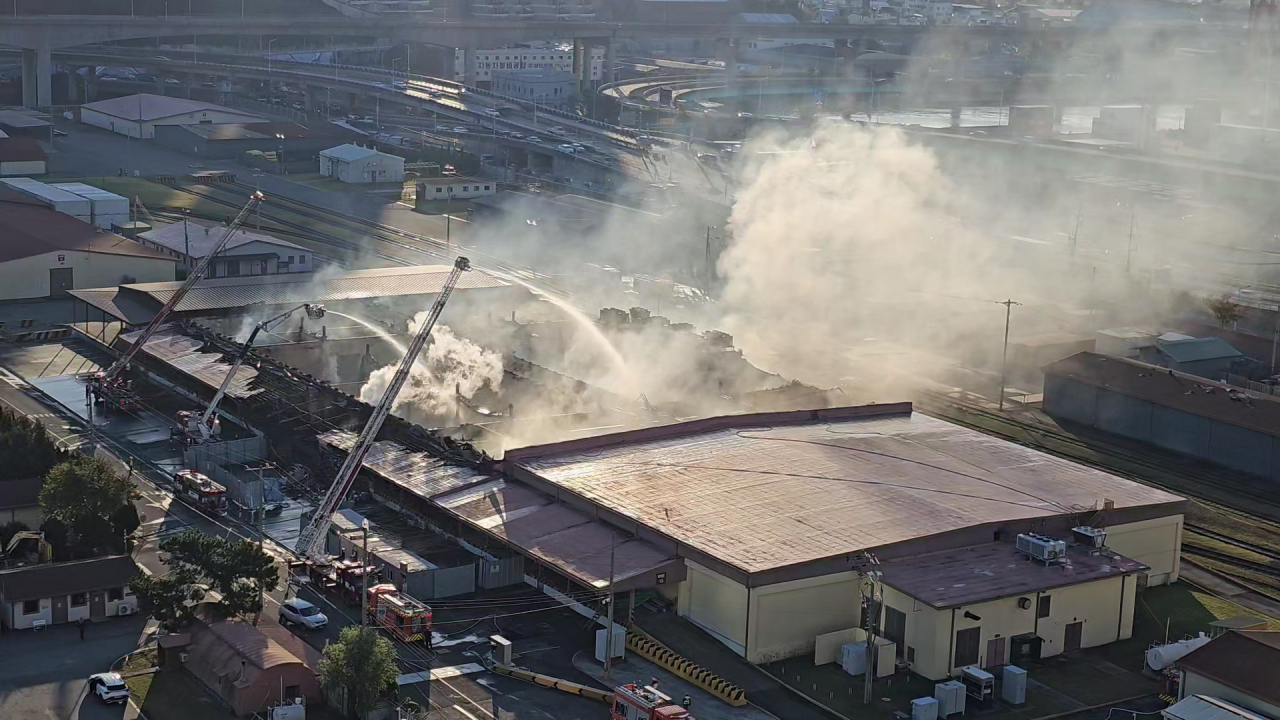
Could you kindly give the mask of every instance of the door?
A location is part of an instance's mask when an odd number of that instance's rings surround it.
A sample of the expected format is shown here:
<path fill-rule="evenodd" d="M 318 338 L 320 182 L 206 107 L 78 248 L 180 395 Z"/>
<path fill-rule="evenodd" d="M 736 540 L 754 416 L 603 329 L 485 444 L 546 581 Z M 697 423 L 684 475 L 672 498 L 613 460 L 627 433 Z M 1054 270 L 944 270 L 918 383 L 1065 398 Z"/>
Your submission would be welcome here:
<path fill-rule="evenodd" d="M 997 638 L 988 641 L 985 662 L 985 667 L 990 668 L 1001 666 L 1006 664 L 1006 656 L 1007 638 Z"/>
<path fill-rule="evenodd" d="M 52 623 L 57 624 L 66 623 L 68 620 L 68 600 L 67 596 L 55 596 L 52 600 Z"/>
<path fill-rule="evenodd" d="M 905 641 L 906 617 L 905 613 L 892 607 L 886 605 L 885 609 L 883 637 L 896 643 L 896 656 L 902 659 L 905 655 Z"/>
<path fill-rule="evenodd" d="M 105 617 L 105 592 L 95 592 L 90 594 L 90 617 L 96 619 Z"/>
<path fill-rule="evenodd" d="M 49 273 L 50 298 L 55 298 L 66 297 L 69 290 L 73 289 L 73 268 L 50 268 Z"/>
<path fill-rule="evenodd" d="M 1065 625 L 1065 630 L 1063 651 L 1067 652 L 1080 649 L 1082 640 L 1082 632 L 1083 622 L 1076 622 Z"/>

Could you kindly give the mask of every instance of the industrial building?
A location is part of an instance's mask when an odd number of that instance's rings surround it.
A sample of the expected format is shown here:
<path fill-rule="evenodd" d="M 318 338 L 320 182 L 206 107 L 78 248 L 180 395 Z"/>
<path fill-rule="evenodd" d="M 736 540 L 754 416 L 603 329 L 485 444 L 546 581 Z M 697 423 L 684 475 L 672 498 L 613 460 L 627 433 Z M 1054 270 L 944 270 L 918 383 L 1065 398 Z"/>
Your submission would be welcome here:
<path fill-rule="evenodd" d="M 71 290 L 127 282 L 169 281 L 175 277 L 175 261 L 121 236 L 105 232 L 88 221 L 56 211 L 43 203 L 4 188 L 0 189 L 0 237 L 6 238 L 0 245 L 0 300 L 10 300 L 65 296 Z M 53 189 L 82 203 L 87 213 L 91 204 L 88 200 L 64 191 Z"/>
<path fill-rule="evenodd" d="M 576 587 L 603 588 L 610 584 L 609 547 L 614 546 L 614 590 L 656 589 L 675 601 L 678 612 L 754 663 L 812 653 L 818 636 L 850 630 L 862 624 L 858 599 L 867 582 L 856 567 L 866 552 L 877 557 L 886 603 L 884 626 L 901 659 L 926 678 L 944 678 L 963 665 L 998 665 L 1020 653 L 1043 657 L 1130 637 L 1137 589 L 1177 580 L 1184 499 L 912 412 L 909 403 L 714 418 L 508 451 L 497 474 L 442 462 L 388 443 L 367 461 L 377 495 L 481 546 L 497 543 L 526 556 L 526 581 L 563 592 Z M 1065 541 L 1056 560 L 1037 560 L 1016 548 L 1025 532 Z M 1105 528 L 1104 548 L 1083 541 L 1071 529 L 1083 524 Z M 349 446 L 351 437 L 331 434 L 321 440 L 337 452 Z"/>
<path fill-rule="evenodd" d="M 88 200 L 90 205 L 90 221 L 96 226 L 105 230 L 123 226 L 130 221 L 130 199 L 102 189 L 82 183 L 53 183 L 51 187 L 70 192 Z"/>
<path fill-rule="evenodd" d="M 1057 420 L 1087 426 L 1263 478 L 1280 479 L 1280 400 L 1207 379 L 1130 359 L 1090 353 L 1080 353 L 1045 367 L 1044 411 Z"/>
<path fill-rule="evenodd" d="M 206 276 L 210 278 L 270 275 L 289 273 L 309 273 L 315 269 L 315 257 L 307 248 L 272 236 L 241 229 L 225 246 L 211 263 Z M 201 220 L 189 220 L 141 233 L 136 238 L 140 244 L 176 259 L 181 270 L 188 271 L 196 266 L 222 238 L 226 231 L 225 225 Z"/>
<path fill-rule="evenodd" d="M 156 138 L 156 127 L 164 126 L 266 123 L 266 119 L 246 112 L 204 102 L 147 94 L 138 94 L 81 105 L 80 121 L 85 124 L 105 129 L 130 137 L 146 139 Z"/>
<path fill-rule="evenodd" d="M 1175 333 L 1166 333 L 1149 345 L 1138 350 L 1138 357 L 1141 361 L 1209 379 L 1221 380 L 1229 373 L 1239 371 L 1250 362 L 1241 352 L 1222 339 L 1215 337 L 1196 338 Z"/>
<path fill-rule="evenodd" d="M 242 159 L 244 153 L 252 151 L 269 152 L 282 152 L 289 162 L 312 160 L 323 150 L 359 137 L 357 133 L 332 123 L 321 123 L 311 127 L 285 122 L 242 124 L 163 125 L 156 128 L 155 138 L 157 143 L 178 151 L 210 159 Z"/>
<path fill-rule="evenodd" d="M 366 183 L 403 182 L 405 178 L 404 158 L 353 144 L 347 144 L 320 151 L 320 176 L 331 177 L 345 183 L 361 184 Z"/>

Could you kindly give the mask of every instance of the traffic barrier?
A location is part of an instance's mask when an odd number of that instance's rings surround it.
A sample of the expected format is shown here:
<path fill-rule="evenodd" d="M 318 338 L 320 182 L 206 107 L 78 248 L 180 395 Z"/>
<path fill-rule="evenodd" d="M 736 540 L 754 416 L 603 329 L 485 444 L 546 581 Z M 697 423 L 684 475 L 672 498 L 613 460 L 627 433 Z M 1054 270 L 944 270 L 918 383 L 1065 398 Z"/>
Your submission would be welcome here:
<path fill-rule="evenodd" d="M 685 658 L 656 640 L 632 628 L 628 632 L 626 638 L 627 648 L 695 684 L 733 706 L 738 707 L 746 705 L 745 692 L 729 681 Z"/>
<path fill-rule="evenodd" d="M 495 664 L 492 669 L 495 673 L 576 695 L 608 705 L 612 705 L 613 699 L 613 693 L 581 685 L 549 676 L 509 666 Z"/>

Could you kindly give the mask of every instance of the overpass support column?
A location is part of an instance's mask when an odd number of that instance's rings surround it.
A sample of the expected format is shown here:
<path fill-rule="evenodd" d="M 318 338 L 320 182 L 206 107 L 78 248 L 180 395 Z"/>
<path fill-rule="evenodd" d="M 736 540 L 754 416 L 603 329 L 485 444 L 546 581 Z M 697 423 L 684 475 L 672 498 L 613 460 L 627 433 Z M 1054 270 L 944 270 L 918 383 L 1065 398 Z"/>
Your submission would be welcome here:
<path fill-rule="evenodd" d="M 477 62 L 477 49 L 478 45 L 474 39 L 468 39 L 465 43 L 463 48 L 464 64 L 464 77 L 462 82 L 468 85 L 475 86 L 478 81 Z"/>
<path fill-rule="evenodd" d="M 605 55 L 602 79 L 602 83 L 611 83 L 616 82 L 617 78 L 616 67 L 616 38 L 610 37 L 605 42 Z"/>
<path fill-rule="evenodd" d="M 590 55 L 590 47 L 586 39 L 576 38 L 573 40 L 572 63 L 572 69 L 579 92 L 584 92 L 588 83 L 583 79 L 589 77 Z"/>
<path fill-rule="evenodd" d="M 738 49 L 736 40 L 732 39 L 728 39 L 723 47 L 723 59 L 725 63 L 726 75 L 726 87 L 731 90 L 736 89 L 738 85 L 739 66 Z"/>
<path fill-rule="evenodd" d="M 46 48 L 28 49 L 23 47 L 22 52 L 23 106 L 30 108 L 46 108 L 52 105 L 52 77 L 53 69 L 50 49 Z"/>
<path fill-rule="evenodd" d="M 950 127 L 954 128 L 960 126 L 961 120 L 962 108 L 958 106 L 955 106 L 950 109 Z"/>

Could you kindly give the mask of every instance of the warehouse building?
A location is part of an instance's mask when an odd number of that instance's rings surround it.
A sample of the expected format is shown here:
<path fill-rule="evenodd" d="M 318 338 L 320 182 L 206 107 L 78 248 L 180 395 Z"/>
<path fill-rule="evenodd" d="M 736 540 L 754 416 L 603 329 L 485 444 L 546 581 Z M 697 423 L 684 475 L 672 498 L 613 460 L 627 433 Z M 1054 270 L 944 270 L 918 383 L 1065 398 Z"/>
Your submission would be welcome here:
<path fill-rule="evenodd" d="M 266 123 L 240 124 L 178 125 L 157 127 L 155 137 L 158 144 L 186 153 L 210 159 L 242 159 L 247 151 L 282 152 L 290 162 L 314 159 L 320 151 L 359 137 L 358 133 L 331 123 L 321 123 L 312 128 L 288 122 Z"/>
<path fill-rule="evenodd" d="M 1080 353 L 1045 367 L 1044 411 L 1059 421 L 1073 422 L 1260 477 L 1280 481 L 1280 400 L 1189 374 L 1129 359 L 1090 353 Z"/>
<path fill-rule="evenodd" d="M 14 137 L 0 136 L 0 177 L 27 176 L 42 175 L 46 173 L 47 157 L 44 151 L 36 140 L 29 137 Z"/>
<path fill-rule="evenodd" d="M 405 178 L 404 158 L 351 144 L 347 144 L 320 151 L 320 176 L 325 177 L 333 177 L 342 182 L 355 184 L 393 182 L 403 182 Z"/>
<path fill-rule="evenodd" d="M 0 236 L 5 239 L 0 245 L 0 300 L 10 300 L 65 296 L 76 289 L 126 282 L 172 281 L 175 276 L 175 261 L 121 236 L 105 232 L 84 220 L 57 211 L 38 201 L 0 188 Z M 90 202 L 72 194 L 88 207 Z"/>
<path fill-rule="evenodd" d="M 205 102 L 147 94 L 138 94 L 81 105 L 81 122 L 130 137 L 148 139 L 156 138 L 156 127 L 162 126 L 266 123 L 266 119 L 241 111 Z"/>
<path fill-rule="evenodd" d="M 1197 338 L 1174 333 L 1166 333 L 1149 346 L 1138 350 L 1138 359 L 1144 362 L 1202 377 L 1216 380 L 1223 379 L 1226 374 L 1237 371 L 1249 361 L 1241 352 L 1224 340 L 1216 337 Z"/>
<path fill-rule="evenodd" d="M 754 663 L 813 653 L 820 636 L 849 631 L 862 623 L 859 598 L 869 582 L 857 566 L 871 554 L 879 563 L 886 602 L 881 621 L 898 657 L 927 678 L 944 678 L 964 665 L 1000 665 L 1013 657 L 1046 656 L 1130 637 L 1138 589 L 1177 580 L 1184 499 L 911 411 L 910 403 L 712 418 L 508 451 L 497 476 L 386 448 L 365 463 L 390 501 L 470 537 L 499 540 L 528 559 L 525 581 L 545 585 L 549 569 L 585 588 L 609 587 L 611 544 L 615 590 L 656 589 L 675 601 L 678 612 Z M 1016 549 L 1019 534 L 1045 535 L 1062 556 L 1041 562 Z M 1084 525 L 1105 528 L 1104 548 L 1084 543 L 1072 529 Z M 326 436 L 322 441 L 341 450 L 351 443 Z"/>

